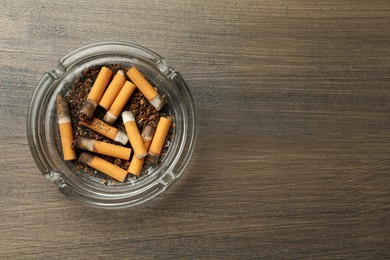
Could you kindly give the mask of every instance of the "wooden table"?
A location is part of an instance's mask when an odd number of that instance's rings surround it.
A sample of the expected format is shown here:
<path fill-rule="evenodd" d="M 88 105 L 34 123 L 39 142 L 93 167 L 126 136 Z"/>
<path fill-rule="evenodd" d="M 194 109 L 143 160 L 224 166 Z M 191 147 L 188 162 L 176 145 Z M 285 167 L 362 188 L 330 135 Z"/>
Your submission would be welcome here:
<path fill-rule="evenodd" d="M 390 1 L 307 1 L 303 0 L 231 1 L 111 1 L 7 0 L 1 3 L 0 20 L 0 83 L 1 160 L 0 175 L 0 258 L 112 258 L 241 258 L 390 258 Z M 38 82 L 44 73 L 56 65 L 58 59 L 80 46 L 99 41 L 121 41 L 140 44 L 160 54 L 183 75 L 193 93 L 198 115 L 198 140 L 194 155 L 184 175 L 164 193 L 146 204 L 124 210 L 104 210 L 86 207 L 64 196 L 42 176 L 31 157 L 26 136 L 26 119 L 29 102 Z"/>

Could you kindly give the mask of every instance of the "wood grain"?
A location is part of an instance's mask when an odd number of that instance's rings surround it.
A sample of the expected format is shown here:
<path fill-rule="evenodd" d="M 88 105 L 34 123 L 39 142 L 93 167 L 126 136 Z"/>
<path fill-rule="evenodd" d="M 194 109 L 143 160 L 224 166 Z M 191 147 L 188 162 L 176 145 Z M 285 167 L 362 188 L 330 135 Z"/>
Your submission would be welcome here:
<path fill-rule="evenodd" d="M 390 258 L 390 1 L 317 0 L 271 1 L 102 1 L 27 1 L 5 0 L 0 11 L 0 101 L 0 184 L 0 258 L 147 258 L 299 258 Z M 198 141 L 194 156 L 184 175 L 160 196 L 144 205 L 124 210 L 110 211 L 88 208 L 63 196 L 53 185 L 42 177 L 29 152 L 25 128 L 28 105 L 39 79 L 64 55 L 75 48 L 97 41 L 122 41 L 140 44 L 162 55 L 187 81 L 196 102 L 198 117 Z"/>

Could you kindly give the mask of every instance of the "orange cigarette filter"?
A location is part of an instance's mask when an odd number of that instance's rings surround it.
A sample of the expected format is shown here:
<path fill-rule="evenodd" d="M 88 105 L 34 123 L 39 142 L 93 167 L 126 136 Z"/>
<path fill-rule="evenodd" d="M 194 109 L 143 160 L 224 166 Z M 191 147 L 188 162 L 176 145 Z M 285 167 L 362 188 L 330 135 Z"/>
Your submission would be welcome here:
<path fill-rule="evenodd" d="M 59 127 L 60 136 L 64 160 L 72 160 L 76 159 L 75 149 L 72 148 L 73 138 L 73 134 L 68 102 L 62 95 L 58 94 L 56 98 L 56 105 L 57 119 Z"/>
<path fill-rule="evenodd" d="M 138 158 L 138 159 L 146 157 L 147 153 L 147 151 L 144 145 L 140 134 L 137 126 L 135 120 L 133 113 L 130 111 L 125 111 L 122 113 L 122 117 L 129 140 L 133 148 L 134 152 L 134 156 Z"/>
<path fill-rule="evenodd" d="M 118 70 L 118 71 L 109 85 L 103 95 L 99 103 L 100 106 L 107 110 L 108 110 L 121 90 L 126 81 L 125 75 L 123 71 L 122 70 Z"/>
<path fill-rule="evenodd" d="M 157 165 L 159 156 L 163 147 L 165 140 L 172 122 L 172 118 L 169 118 L 161 117 L 158 124 L 155 135 L 154 136 L 149 149 L 148 151 L 148 155 L 146 159 L 146 163 L 152 165 Z"/>
<path fill-rule="evenodd" d="M 129 71 L 128 69 L 127 75 L 148 100 L 156 109 L 158 111 L 163 107 L 165 102 L 164 101 L 158 93 L 153 87 L 146 79 L 140 71 L 134 66 Z"/>
<path fill-rule="evenodd" d="M 147 125 L 143 130 L 141 134 L 141 138 L 142 138 L 146 150 L 148 150 L 150 146 L 155 130 L 155 128 L 150 125 Z M 132 160 L 128 169 L 128 172 L 134 175 L 139 176 L 141 172 L 144 162 L 145 158 L 138 159 L 135 155 Z"/>
<path fill-rule="evenodd" d="M 134 84 L 129 81 L 126 81 L 126 82 L 120 91 L 116 98 L 107 112 L 104 117 L 103 120 L 104 121 L 111 125 L 115 122 L 122 111 L 127 102 L 130 98 L 134 91 L 136 87 Z"/>
<path fill-rule="evenodd" d="M 97 141 L 79 136 L 76 140 L 76 147 L 80 149 L 109 156 L 116 158 L 127 160 L 129 160 L 131 152 L 131 149 L 126 147 L 121 146 L 99 141 Z"/>
<path fill-rule="evenodd" d="M 125 179 L 128 173 L 127 171 L 103 159 L 95 155 L 91 154 L 87 152 L 85 152 L 80 155 L 79 160 L 81 162 L 105 174 L 121 182 L 123 182 Z"/>
<path fill-rule="evenodd" d="M 85 126 L 90 129 L 112 140 L 120 143 L 124 145 L 126 145 L 128 141 L 128 139 L 127 135 L 123 132 L 114 127 L 107 124 L 101 120 L 100 120 L 96 118 L 92 118 L 91 122 L 80 121 L 81 125 Z"/>
<path fill-rule="evenodd" d="M 81 112 L 83 114 L 88 118 L 92 118 L 94 112 L 104 92 L 111 77 L 113 73 L 111 70 L 106 67 L 102 67 L 96 79 L 92 88 L 89 93 L 87 98 L 82 107 Z"/>

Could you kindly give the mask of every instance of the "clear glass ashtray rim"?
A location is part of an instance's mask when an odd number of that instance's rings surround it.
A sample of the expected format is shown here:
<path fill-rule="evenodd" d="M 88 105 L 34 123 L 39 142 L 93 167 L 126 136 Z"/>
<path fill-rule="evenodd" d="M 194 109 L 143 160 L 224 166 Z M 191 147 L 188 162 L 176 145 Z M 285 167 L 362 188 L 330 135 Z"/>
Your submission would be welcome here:
<path fill-rule="evenodd" d="M 162 57 L 147 49 L 134 44 L 115 42 L 105 42 L 88 45 L 80 48 L 64 56 L 59 62 L 58 66 L 43 76 L 37 87 L 30 104 L 27 123 L 27 130 L 30 149 L 34 159 L 44 176 L 55 183 L 61 192 L 85 204 L 96 207 L 107 208 L 123 208 L 138 205 L 156 196 L 162 192 L 175 180 L 182 174 L 188 163 L 192 155 L 196 139 L 196 119 L 194 102 L 190 92 L 182 77 L 166 63 Z M 71 73 L 67 70 L 76 66 L 80 62 L 97 57 L 105 56 L 110 57 L 110 55 L 126 56 L 138 59 L 142 59 L 158 69 L 167 79 L 171 81 L 176 90 L 186 99 L 184 113 L 185 119 L 183 125 L 183 132 L 180 136 L 180 145 L 175 153 L 175 157 L 170 159 L 170 165 L 164 165 L 161 167 L 165 172 L 144 185 L 126 192 L 126 188 L 94 190 L 89 190 L 78 186 L 77 179 L 71 180 L 64 178 L 63 174 L 53 169 L 44 157 L 42 150 L 44 138 L 42 121 L 38 117 L 46 112 L 40 110 L 39 104 L 42 98 L 49 96 L 48 92 L 54 81 L 61 80 L 61 76 L 65 73 Z"/>

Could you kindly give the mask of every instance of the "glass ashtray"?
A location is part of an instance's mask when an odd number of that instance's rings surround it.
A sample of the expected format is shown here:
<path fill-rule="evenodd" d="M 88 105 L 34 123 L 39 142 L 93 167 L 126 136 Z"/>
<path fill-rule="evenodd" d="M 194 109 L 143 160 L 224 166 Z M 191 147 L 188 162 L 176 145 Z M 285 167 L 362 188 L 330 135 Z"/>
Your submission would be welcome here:
<path fill-rule="evenodd" d="M 27 130 L 29 146 L 33 157 L 38 167 L 44 176 L 55 184 L 62 193 L 87 205 L 102 208 L 125 208 L 141 204 L 160 194 L 182 174 L 188 164 L 194 150 L 196 135 L 196 123 L 194 102 L 190 92 L 185 82 L 178 72 L 168 65 L 164 59 L 157 54 L 145 48 L 134 44 L 114 42 L 103 42 L 84 46 L 68 54 L 60 60 L 57 66 L 42 77 L 33 95 L 29 108 L 27 123 Z M 169 107 L 170 112 L 174 117 L 174 127 L 173 139 L 161 163 L 156 167 L 147 168 L 147 173 L 138 178 L 129 178 L 126 182 L 106 185 L 84 174 L 71 163 L 63 161 L 56 117 L 55 100 L 58 93 L 66 93 L 71 88 L 72 84 L 81 74 L 84 69 L 108 64 L 119 64 L 124 67 L 137 66 L 147 78 L 152 80 L 152 84 L 158 87 L 159 94 L 164 95 Z"/>

